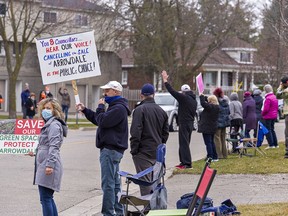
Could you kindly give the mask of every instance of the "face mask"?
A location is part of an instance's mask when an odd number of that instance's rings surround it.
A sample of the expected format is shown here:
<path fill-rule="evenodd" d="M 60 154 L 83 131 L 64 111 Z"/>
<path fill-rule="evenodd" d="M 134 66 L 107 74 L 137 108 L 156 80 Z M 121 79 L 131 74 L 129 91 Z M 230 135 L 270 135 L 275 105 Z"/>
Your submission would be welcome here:
<path fill-rule="evenodd" d="M 52 114 L 52 110 L 44 109 L 42 111 L 42 116 L 46 121 L 50 119 L 53 115 Z"/>
<path fill-rule="evenodd" d="M 109 104 L 114 101 L 122 97 L 120 96 L 105 96 L 105 102 Z"/>

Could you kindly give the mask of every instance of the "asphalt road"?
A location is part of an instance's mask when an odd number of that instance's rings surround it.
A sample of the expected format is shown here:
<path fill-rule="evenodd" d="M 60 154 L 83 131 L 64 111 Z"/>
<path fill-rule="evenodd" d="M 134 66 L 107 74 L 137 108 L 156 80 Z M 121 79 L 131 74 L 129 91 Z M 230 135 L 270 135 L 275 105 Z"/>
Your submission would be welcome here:
<path fill-rule="evenodd" d="M 85 215 L 92 215 L 92 211 L 99 211 L 99 206 L 101 206 L 101 196 L 99 156 L 99 151 L 95 146 L 95 130 L 91 131 L 70 130 L 68 136 L 65 140 L 61 150 L 61 154 L 64 166 L 64 174 L 60 193 L 55 193 L 55 198 L 60 216 Z M 37 216 L 41 215 L 41 208 L 37 186 L 32 185 L 34 164 L 34 158 L 22 155 L 0 155 L 0 183 L 1 187 L 0 198 L 0 216 Z M 167 145 L 167 153 L 166 162 L 168 173 L 172 170 L 175 165 L 179 163 L 178 156 L 178 132 L 170 133 Z M 191 151 L 193 160 L 198 160 L 206 156 L 205 148 L 201 134 L 193 131 L 191 145 Z M 123 170 L 135 173 L 135 171 L 131 156 L 127 149 L 121 163 L 121 170 Z M 282 119 L 276 126 L 277 135 L 279 140 L 284 140 L 284 123 Z"/>

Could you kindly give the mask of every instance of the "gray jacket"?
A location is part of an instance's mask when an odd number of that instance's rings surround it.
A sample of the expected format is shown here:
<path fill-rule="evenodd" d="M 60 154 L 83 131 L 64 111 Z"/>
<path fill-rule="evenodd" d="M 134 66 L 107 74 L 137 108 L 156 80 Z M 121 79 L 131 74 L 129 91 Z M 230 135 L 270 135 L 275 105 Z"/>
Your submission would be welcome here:
<path fill-rule="evenodd" d="M 35 166 L 34 175 L 34 180 L 33 184 L 38 185 L 49 188 L 53 190 L 58 192 L 60 191 L 60 187 L 63 170 L 62 164 L 60 156 L 60 148 L 63 142 L 63 136 L 67 136 L 67 127 L 65 123 L 61 120 L 51 117 L 45 124 L 41 130 L 41 133 L 39 139 L 39 143 L 36 152 Z M 50 175 L 46 175 L 45 172 L 46 167 L 50 167 L 53 168 L 53 173 Z"/>
<path fill-rule="evenodd" d="M 230 120 L 237 119 L 243 119 L 243 108 L 241 103 L 238 99 L 238 97 L 237 93 L 232 93 L 230 96 L 230 101 L 231 101 L 229 105 L 230 113 L 231 114 L 229 116 Z"/>

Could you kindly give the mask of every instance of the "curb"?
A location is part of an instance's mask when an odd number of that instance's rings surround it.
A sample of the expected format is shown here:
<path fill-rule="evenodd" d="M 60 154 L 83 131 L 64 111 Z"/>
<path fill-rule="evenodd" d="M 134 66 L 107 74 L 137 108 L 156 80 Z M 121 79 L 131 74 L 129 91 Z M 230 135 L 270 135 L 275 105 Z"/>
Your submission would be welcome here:
<path fill-rule="evenodd" d="M 59 213 L 59 216 L 99 216 L 103 214 L 101 214 L 102 202 L 102 195 L 99 195 L 85 200 Z M 130 189 L 130 194 L 134 194 L 140 191 L 138 185 L 134 184 L 129 187 Z M 170 169 L 166 169 L 165 180 L 165 181 L 171 177 L 173 173 L 173 168 L 168 168 Z M 122 189 L 127 187 L 124 178 L 122 180 Z M 123 182 L 124 179 L 124 184 Z"/>

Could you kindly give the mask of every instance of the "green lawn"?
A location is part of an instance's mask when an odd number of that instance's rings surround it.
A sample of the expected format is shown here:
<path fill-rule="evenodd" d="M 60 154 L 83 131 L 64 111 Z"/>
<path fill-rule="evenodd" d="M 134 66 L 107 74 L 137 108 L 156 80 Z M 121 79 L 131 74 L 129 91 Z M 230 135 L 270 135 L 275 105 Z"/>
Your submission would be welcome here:
<path fill-rule="evenodd" d="M 288 173 L 288 159 L 284 159 L 285 148 L 283 143 L 280 143 L 279 148 L 264 150 L 265 146 L 260 147 L 267 154 L 264 156 L 262 156 L 257 152 L 255 157 L 254 154 L 254 149 L 249 149 L 248 153 L 254 156 L 250 157 L 244 156 L 240 157 L 236 154 L 230 154 L 227 159 L 223 159 L 216 162 L 212 162 L 211 165 L 212 168 L 217 170 L 217 175 L 226 174 L 269 174 L 284 173 Z M 261 215 L 270 216 L 281 216 L 288 215 L 288 203 L 272 203 L 270 204 L 264 204 L 242 205 L 237 206 L 238 211 L 240 211 L 242 216 L 257 216 Z M 193 170 L 174 170 L 173 174 L 181 174 L 185 173 L 190 174 L 201 174 L 205 163 L 204 159 L 194 162 L 193 163 Z"/>
<path fill-rule="evenodd" d="M 279 148 L 264 150 L 264 148 L 268 146 L 262 146 L 261 148 L 266 154 L 265 156 L 261 156 L 257 151 L 255 157 L 254 154 L 255 149 L 248 149 L 248 154 L 253 155 L 252 157 L 244 156 L 241 157 L 237 154 L 230 154 L 227 159 L 221 159 L 217 162 L 212 162 L 211 167 L 217 170 L 217 175 L 222 174 L 267 174 L 284 173 L 288 173 L 288 159 L 284 159 L 285 148 L 283 143 L 280 143 Z M 182 170 L 174 169 L 173 174 L 181 174 L 185 173 L 190 174 L 201 174 L 205 163 L 204 159 L 197 161 L 193 162 L 193 170 Z"/>

